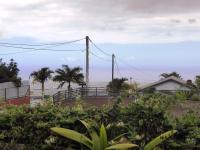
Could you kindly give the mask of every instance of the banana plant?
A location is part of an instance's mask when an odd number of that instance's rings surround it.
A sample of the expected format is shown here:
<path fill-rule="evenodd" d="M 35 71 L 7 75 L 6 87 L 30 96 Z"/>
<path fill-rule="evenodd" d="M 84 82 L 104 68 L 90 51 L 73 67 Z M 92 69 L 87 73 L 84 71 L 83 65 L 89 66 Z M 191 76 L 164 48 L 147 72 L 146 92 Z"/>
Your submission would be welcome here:
<path fill-rule="evenodd" d="M 168 131 L 155 138 L 148 143 L 144 148 L 144 150 L 152 150 L 157 146 L 172 136 L 176 133 L 178 132 L 175 130 L 171 130 L 173 131 Z"/>
<path fill-rule="evenodd" d="M 106 129 L 105 128 L 103 124 L 102 124 L 100 128 L 100 131 L 99 136 L 97 133 L 91 126 L 84 121 L 80 121 L 86 128 L 89 133 L 90 137 L 86 137 L 86 136 L 80 133 L 73 130 L 63 128 L 55 127 L 51 128 L 51 131 L 60 135 L 66 138 L 73 140 L 82 144 L 89 148 L 91 150 L 124 150 L 132 148 L 137 148 L 138 146 L 138 145 L 130 143 L 116 144 L 109 144 L 112 142 L 108 142 Z M 120 137 L 122 136 L 117 136 Z"/>
<path fill-rule="evenodd" d="M 90 137 L 86 137 L 85 135 L 80 133 L 73 130 L 63 128 L 55 127 L 51 128 L 51 132 L 52 131 L 66 138 L 73 140 L 82 144 L 89 148 L 91 150 L 124 150 L 132 148 L 138 148 L 138 145 L 130 143 L 114 144 L 113 145 L 113 141 L 115 141 L 123 136 L 124 134 L 118 136 L 115 139 L 108 142 L 106 129 L 105 128 L 103 124 L 101 126 L 99 136 L 97 133 L 91 126 L 84 121 L 80 121 L 86 128 L 89 133 Z M 152 140 L 145 146 L 144 146 L 143 150 L 151 150 L 155 149 L 158 145 L 162 143 L 173 135 L 178 132 L 176 130 L 172 130 L 164 133 Z"/>

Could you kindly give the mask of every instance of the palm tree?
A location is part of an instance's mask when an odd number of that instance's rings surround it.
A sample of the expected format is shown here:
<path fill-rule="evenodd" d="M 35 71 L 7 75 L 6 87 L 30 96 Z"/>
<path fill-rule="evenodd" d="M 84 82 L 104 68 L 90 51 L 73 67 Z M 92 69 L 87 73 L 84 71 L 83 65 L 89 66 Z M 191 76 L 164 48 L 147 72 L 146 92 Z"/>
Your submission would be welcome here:
<path fill-rule="evenodd" d="M 83 82 L 84 78 L 84 75 L 81 73 L 80 72 L 82 69 L 79 67 L 70 68 L 68 65 L 62 65 L 62 68 L 61 69 L 57 69 L 55 72 L 58 74 L 53 78 L 53 81 L 56 81 L 60 83 L 58 87 L 58 88 L 62 88 L 64 85 L 64 84 L 68 83 L 68 90 L 72 89 L 71 88 L 71 83 L 78 83 L 78 84 Z"/>
<path fill-rule="evenodd" d="M 176 72 L 173 72 L 169 73 L 162 73 L 160 76 L 164 78 L 167 78 L 173 76 L 177 78 L 181 79 L 181 75 Z"/>
<path fill-rule="evenodd" d="M 115 92 L 119 92 L 124 88 L 126 88 L 128 84 L 125 83 L 125 81 L 129 80 L 126 78 L 116 78 L 114 79 L 112 80 L 114 81 L 110 81 L 107 86 L 107 89 L 110 91 Z"/>
<path fill-rule="evenodd" d="M 38 82 L 42 84 L 42 98 L 44 95 L 44 85 L 45 81 L 48 81 L 46 80 L 51 79 L 51 74 L 54 72 L 47 67 L 43 67 L 45 68 L 41 68 L 40 70 L 32 72 L 30 76 L 33 77 L 33 81 L 34 81 Z"/>

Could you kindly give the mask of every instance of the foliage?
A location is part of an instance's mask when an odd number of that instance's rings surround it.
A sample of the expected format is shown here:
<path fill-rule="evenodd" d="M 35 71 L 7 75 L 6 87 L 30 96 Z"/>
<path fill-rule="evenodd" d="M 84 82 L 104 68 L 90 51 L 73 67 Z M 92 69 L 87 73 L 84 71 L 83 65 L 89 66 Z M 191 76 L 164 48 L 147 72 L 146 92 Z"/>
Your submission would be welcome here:
<path fill-rule="evenodd" d="M 162 110 L 157 109 L 147 106 L 145 106 L 141 104 L 135 104 L 134 106 L 127 108 L 124 111 L 122 115 L 123 116 L 122 121 L 123 121 L 128 133 L 130 133 L 128 137 L 130 139 L 132 139 L 132 142 L 137 144 L 141 146 L 142 147 L 152 139 L 164 132 L 172 129 L 172 127 L 169 123 L 168 118 L 167 118 Z"/>
<path fill-rule="evenodd" d="M 176 72 L 172 72 L 170 73 L 162 73 L 160 76 L 163 78 L 167 78 L 172 76 L 178 78 L 182 79 L 181 78 L 181 75 Z"/>
<path fill-rule="evenodd" d="M 82 69 L 79 67 L 70 68 L 68 65 L 62 65 L 62 68 L 61 69 L 57 69 L 56 71 L 57 75 L 53 78 L 53 80 L 58 82 L 61 84 L 57 87 L 59 88 L 63 87 L 65 83 L 68 83 L 68 91 L 71 87 L 71 83 L 78 83 L 78 84 L 82 83 L 84 79 L 84 75 L 81 73 L 80 72 Z"/>
<path fill-rule="evenodd" d="M 145 94 L 141 97 L 140 98 L 139 103 L 140 103 L 146 106 L 156 108 L 156 109 L 167 110 L 167 108 L 168 108 L 172 105 L 178 102 L 179 97 L 178 97 L 175 95 L 169 95 L 160 93 L 156 93 L 154 94 Z"/>
<path fill-rule="evenodd" d="M 194 101 L 200 101 L 200 97 L 199 94 L 194 94 L 191 96 L 191 100 Z"/>
<path fill-rule="evenodd" d="M 192 111 L 189 111 L 188 113 L 181 117 L 176 119 L 176 127 L 179 132 L 175 137 L 173 142 L 172 140 L 170 144 L 169 142 L 169 149 L 173 149 L 177 150 L 179 149 L 186 150 L 190 150 L 199 149 L 200 147 L 200 119 L 198 114 Z"/>
<path fill-rule="evenodd" d="M 141 150 L 150 142 L 158 136 L 170 130 L 178 130 L 178 133 L 173 137 L 163 143 L 159 144 L 158 148 L 161 148 L 165 150 L 177 150 L 179 149 L 188 150 L 198 149 L 200 142 L 200 121 L 199 114 L 193 112 L 189 112 L 182 117 L 176 119 L 169 116 L 166 112 L 170 105 L 174 105 L 176 102 L 175 96 L 169 96 L 161 94 L 149 94 L 141 97 L 135 102 L 129 103 L 129 106 L 124 106 L 120 103 L 124 100 L 119 98 L 113 105 L 104 106 L 103 108 L 88 107 L 79 100 L 74 107 L 66 107 L 54 106 L 51 101 L 44 102 L 44 103 L 33 108 L 28 106 L 8 106 L 4 108 L 2 107 L 0 111 L 0 149 L 4 150 L 9 149 L 14 149 L 17 147 L 21 150 L 49 150 L 80 149 L 85 150 L 88 148 L 83 145 L 65 138 L 53 135 L 49 129 L 56 126 L 62 128 L 71 129 L 87 136 L 89 135 L 84 126 L 80 124 L 77 120 L 84 120 L 90 124 L 96 132 L 103 123 L 106 129 L 107 139 L 115 139 L 118 135 L 122 135 L 119 139 L 119 143 L 124 143 L 129 141 L 138 145 Z M 116 144 L 116 141 L 111 140 L 111 144 Z"/>
<path fill-rule="evenodd" d="M 120 91 L 128 89 L 128 84 L 124 82 L 128 80 L 125 78 L 116 78 L 114 79 L 112 80 L 114 81 L 110 81 L 107 86 L 108 91 L 111 91 L 115 93 L 119 93 Z"/>
<path fill-rule="evenodd" d="M 143 93 L 146 94 L 154 94 L 156 90 L 154 87 L 152 87 L 144 89 Z"/>
<path fill-rule="evenodd" d="M 190 99 L 193 94 L 191 91 L 179 91 L 175 93 L 175 96 L 176 100 L 180 102 L 181 101 L 182 101 Z"/>
<path fill-rule="evenodd" d="M 198 89 L 200 89 L 200 75 L 197 75 L 195 78 L 195 83 Z"/>
<path fill-rule="evenodd" d="M 144 147 L 144 150 L 152 150 L 153 149 L 160 144 L 170 137 L 176 133 L 178 132 L 175 130 L 171 130 L 173 131 L 168 131 L 162 134 L 151 141 Z"/>
<path fill-rule="evenodd" d="M 2 58 L 1 60 L 0 58 L 0 83 L 7 82 L 12 82 L 16 85 L 15 86 L 19 87 L 21 84 L 21 79 L 22 78 L 18 77 L 19 71 L 20 71 L 16 62 L 12 59 L 11 58 L 10 63 L 6 64 L 8 63 L 3 62 Z"/>
<path fill-rule="evenodd" d="M 51 128 L 52 131 L 58 134 L 67 138 L 78 142 L 83 144 L 87 147 L 92 150 L 104 150 L 121 149 L 125 149 L 138 147 L 137 145 L 129 143 L 121 144 L 108 144 L 112 142 L 108 142 L 106 129 L 105 128 L 103 124 L 101 126 L 99 136 L 97 133 L 90 125 L 83 121 L 80 122 L 86 127 L 91 138 L 91 139 L 82 134 L 79 133 L 75 131 L 69 129 L 59 128 L 57 127 Z"/>
<path fill-rule="evenodd" d="M 45 81 L 48 81 L 46 80 L 51 79 L 51 74 L 54 72 L 47 67 L 43 67 L 45 68 L 41 68 L 40 70 L 32 72 L 31 75 L 33 77 L 33 81 L 36 81 L 42 84 L 42 95 L 44 95 L 44 85 Z"/>

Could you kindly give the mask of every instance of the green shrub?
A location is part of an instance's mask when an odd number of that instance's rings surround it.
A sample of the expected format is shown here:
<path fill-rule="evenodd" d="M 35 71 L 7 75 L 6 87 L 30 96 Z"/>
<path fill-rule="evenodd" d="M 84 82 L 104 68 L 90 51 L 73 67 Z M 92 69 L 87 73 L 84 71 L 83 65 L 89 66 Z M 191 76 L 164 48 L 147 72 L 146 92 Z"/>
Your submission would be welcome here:
<path fill-rule="evenodd" d="M 149 94 L 142 97 L 136 102 L 130 103 L 127 107 L 123 106 L 119 98 L 114 105 L 100 108 L 90 107 L 86 107 L 82 102 L 78 101 L 74 107 L 66 107 L 54 106 L 51 101 L 44 101 L 44 103 L 33 108 L 26 106 L 9 106 L 1 109 L 0 114 L 0 149 L 4 150 L 11 149 L 16 149 L 31 150 L 52 150 L 77 149 L 87 149 L 87 148 L 70 140 L 56 136 L 51 134 L 50 128 L 55 126 L 79 131 L 84 134 L 86 133 L 86 129 L 75 120 L 85 120 L 93 126 L 97 128 L 101 124 L 105 125 L 107 132 L 108 139 L 112 139 L 118 135 L 124 134 L 124 140 L 128 140 L 142 147 L 143 147 L 150 141 L 162 133 L 174 129 L 178 129 L 178 134 L 172 139 L 166 143 L 160 145 L 160 147 L 166 150 L 174 150 L 186 147 L 186 149 L 193 144 L 195 148 L 200 144 L 199 135 L 200 120 L 198 114 L 190 113 L 178 119 L 169 118 L 166 114 L 166 110 L 169 105 L 176 103 L 176 99 L 172 96 L 168 96 L 161 94 Z"/>
<path fill-rule="evenodd" d="M 194 101 L 200 101 L 200 96 L 198 94 L 194 94 L 193 96 L 192 94 L 191 100 Z"/>

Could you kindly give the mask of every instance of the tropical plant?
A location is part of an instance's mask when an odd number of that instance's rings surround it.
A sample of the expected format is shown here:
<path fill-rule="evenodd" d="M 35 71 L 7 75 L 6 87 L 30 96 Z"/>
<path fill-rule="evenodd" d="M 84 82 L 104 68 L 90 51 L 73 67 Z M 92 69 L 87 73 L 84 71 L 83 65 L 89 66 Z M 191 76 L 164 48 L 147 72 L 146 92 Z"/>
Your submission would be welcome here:
<path fill-rule="evenodd" d="M 45 68 L 41 68 L 40 70 L 32 72 L 30 76 L 33 77 L 33 81 L 35 81 L 41 83 L 42 87 L 42 96 L 44 96 L 44 88 L 45 90 L 44 86 L 45 80 L 46 82 L 49 78 L 50 80 L 52 76 L 50 75 L 54 72 L 47 67 L 43 67 Z"/>
<path fill-rule="evenodd" d="M 81 123 L 85 126 L 88 131 L 90 135 L 91 139 L 82 134 L 77 132 L 73 130 L 62 128 L 55 127 L 51 128 L 52 131 L 66 138 L 73 140 L 82 144 L 89 148 L 91 150 L 118 150 L 116 149 L 123 150 L 133 148 L 137 148 L 138 146 L 138 145 L 130 143 L 124 143 L 116 144 L 116 140 L 120 138 L 126 134 L 123 134 L 117 137 L 109 142 L 108 142 L 106 129 L 105 128 L 103 124 L 101 126 L 99 136 L 97 133 L 91 126 L 84 121 L 81 121 Z M 175 130 L 171 130 L 173 131 L 168 131 L 155 138 L 149 142 L 145 147 L 144 145 L 144 150 L 152 150 L 158 146 L 160 144 L 166 140 L 170 137 L 174 135 L 177 131 Z"/>
<path fill-rule="evenodd" d="M 200 75 L 197 75 L 195 78 L 195 83 L 198 89 L 200 89 Z"/>
<path fill-rule="evenodd" d="M 110 81 L 107 86 L 107 89 L 110 91 L 115 92 L 119 92 L 123 89 L 124 89 L 128 88 L 128 84 L 125 83 L 125 81 L 129 80 L 126 78 L 116 78 L 114 79 L 112 80 L 114 81 Z"/>
<path fill-rule="evenodd" d="M 19 70 L 17 63 L 12 59 L 11 59 L 9 64 L 8 64 L 2 61 L 4 60 L 0 59 L 0 83 L 7 82 L 12 82 L 16 85 L 14 86 L 20 86 L 21 84 L 21 79 L 19 76 L 18 78 Z"/>
<path fill-rule="evenodd" d="M 58 74 L 53 78 L 53 81 L 56 81 L 60 83 L 58 87 L 58 88 L 62 88 L 66 82 L 67 84 L 68 82 L 68 89 L 69 91 L 71 87 L 71 83 L 78 83 L 78 84 L 83 82 L 84 78 L 84 75 L 81 73 L 80 72 L 82 69 L 79 67 L 70 68 L 68 65 L 62 65 L 62 68 L 61 69 L 57 69 L 55 72 Z"/>
<path fill-rule="evenodd" d="M 181 75 L 176 72 L 173 72 L 169 73 L 162 73 L 160 76 L 160 77 L 165 78 L 171 77 L 172 76 L 178 78 L 182 79 L 181 78 Z"/>
<path fill-rule="evenodd" d="M 160 144 L 172 136 L 176 133 L 178 132 L 175 130 L 170 130 L 172 131 L 168 131 L 155 138 L 148 143 L 144 148 L 144 150 L 152 150 L 158 146 Z"/>
<path fill-rule="evenodd" d="M 52 131 L 64 137 L 75 141 L 80 143 L 84 145 L 91 150 L 107 150 L 122 149 L 126 149 L 139 147 L 135 144 L 129 143 L 114 144 L 110 144 L 113 142 L 108 142 L 106 129 L 105 128 L 103 124 L 101 126 L 99 136 L 97 133 L 90 125 L 83 121 L 80 122 L 85 126 L 88 131 L 91 138 L 89 138 L 84 135 L 73 130 L 62 128 L 55 127 L 51 128 Z M 119 139 L 122 136 L 118 136 Z M 116 138 L 115 140 L 117 140 Z M 111 141 L 113 141 L 112 139 Z"/>

